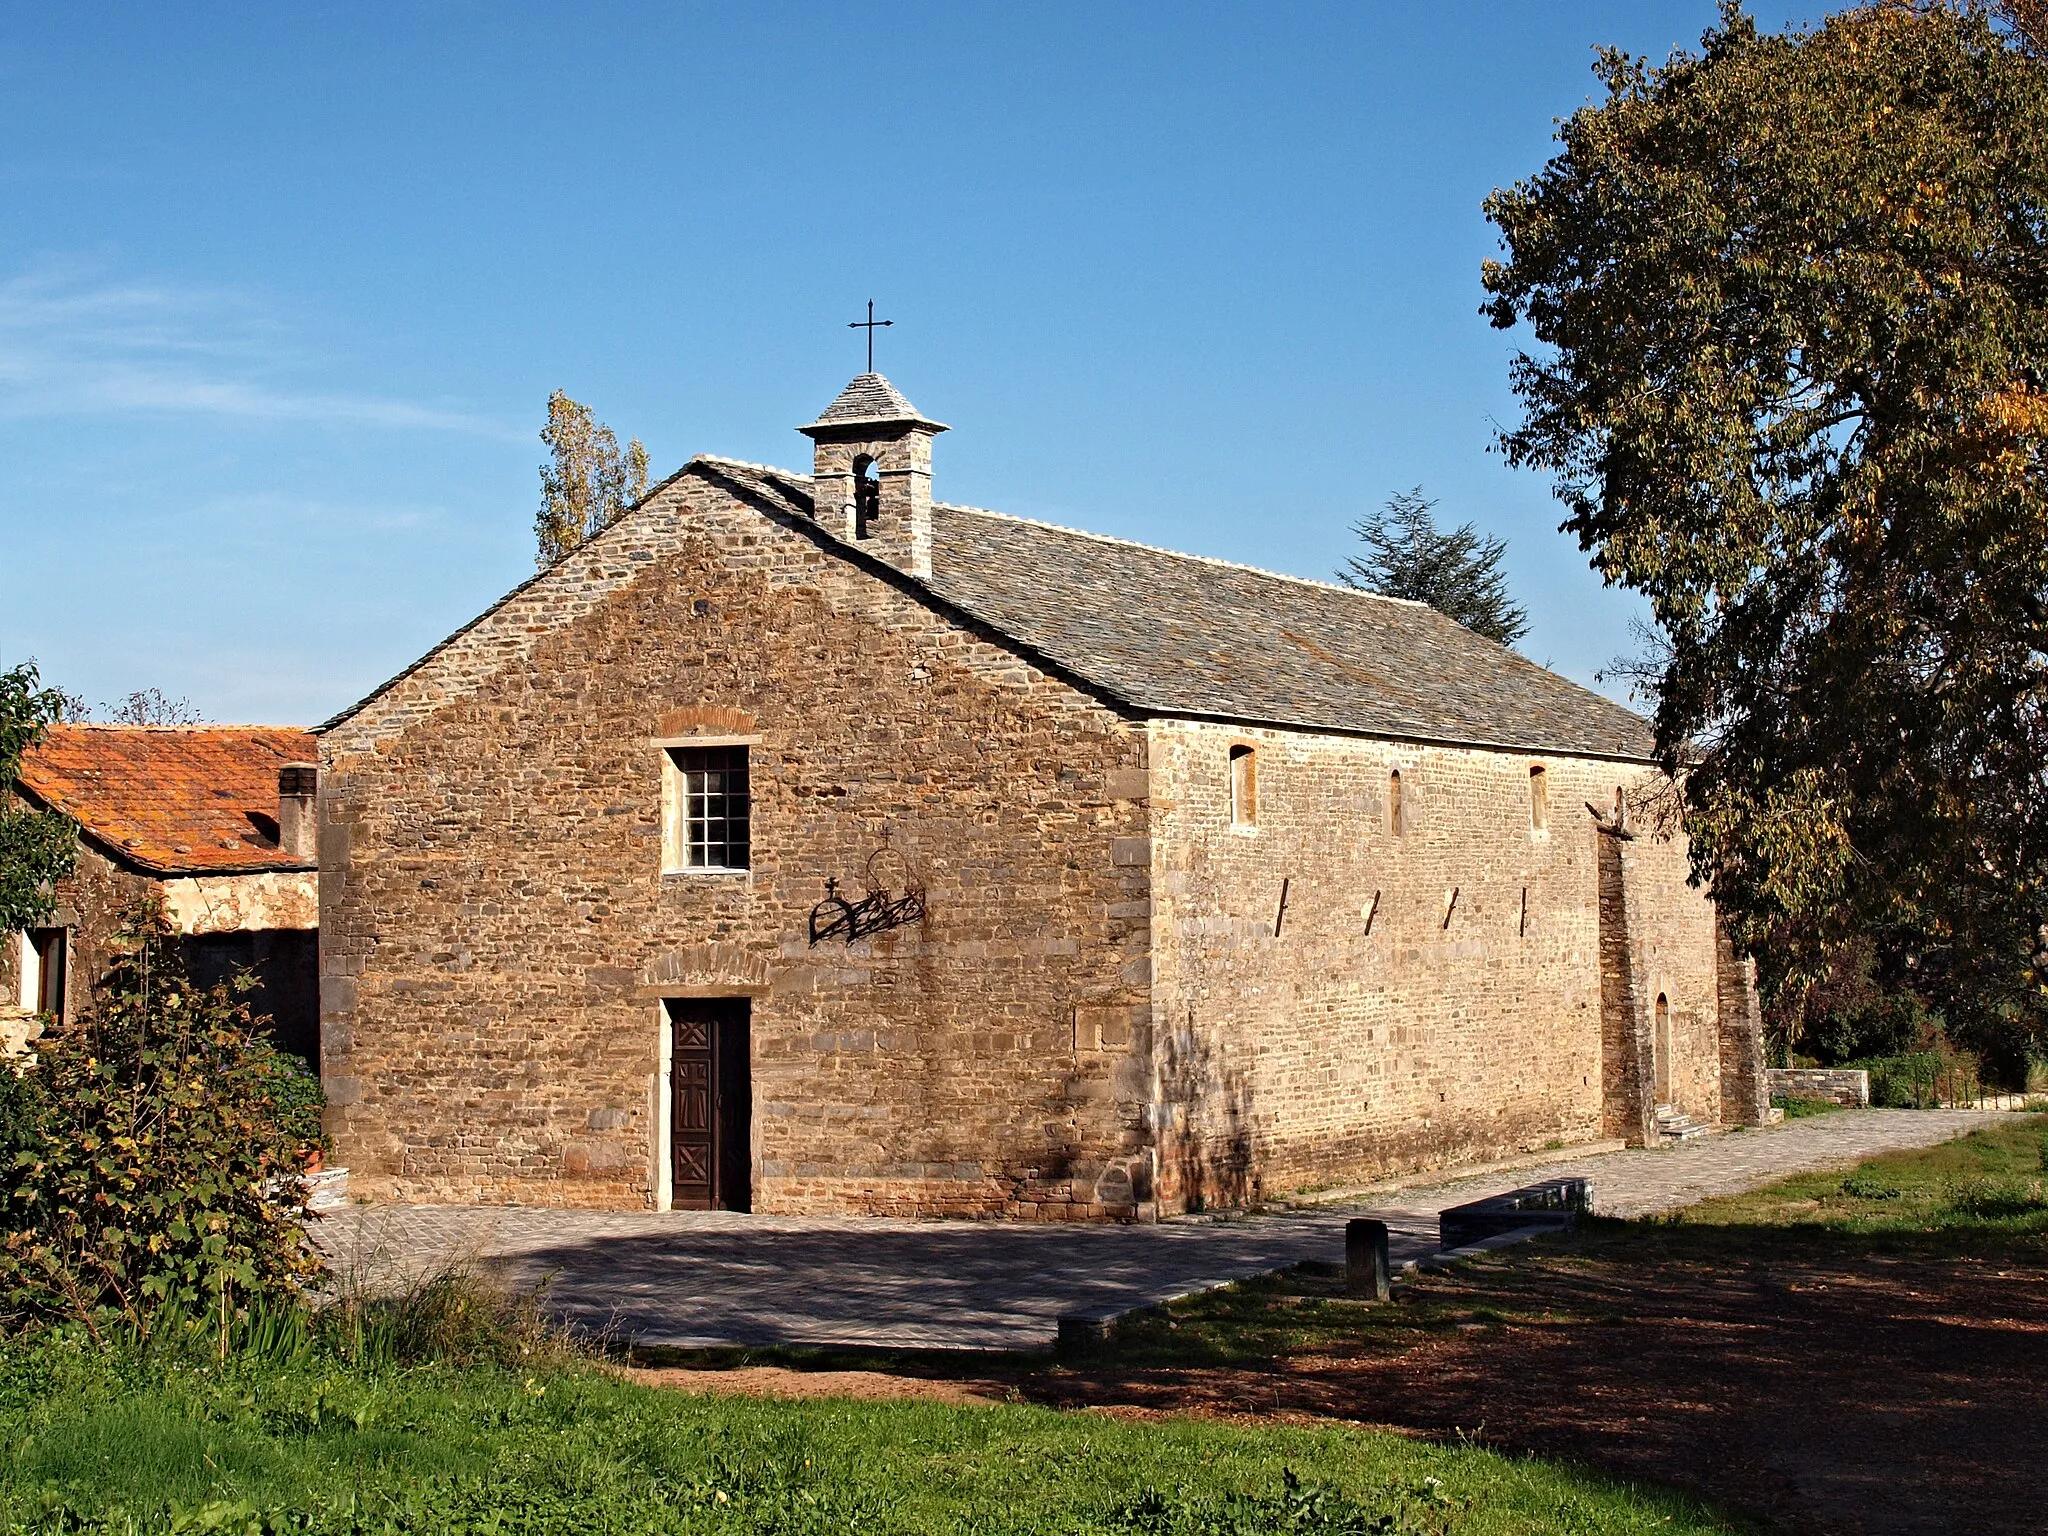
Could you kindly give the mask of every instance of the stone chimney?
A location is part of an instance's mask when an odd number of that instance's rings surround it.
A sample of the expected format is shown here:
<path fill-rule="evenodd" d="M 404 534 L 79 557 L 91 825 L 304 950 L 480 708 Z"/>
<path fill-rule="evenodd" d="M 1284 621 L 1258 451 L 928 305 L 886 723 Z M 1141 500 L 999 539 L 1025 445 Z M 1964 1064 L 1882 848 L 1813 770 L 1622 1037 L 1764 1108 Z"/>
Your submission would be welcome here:
<path fill-rule="evenodd" d="M 285 854 L 305 863 L 317 863 L 318 812 L 317 807 L 318 768 L 312 763 L 290 763 L 280 767 L 278 781 L 278 808 L 279 848 Z"/>
<path fill-rule="evenodd" d="M 931 575 L 931 462 L 933 438 L 947 427 L 924 417 L 881 374 L 866 373 L 853 380 L 815 422 L 798 428 L 814 441 L 814 517 L 836 534 L 917 577 Z"/>

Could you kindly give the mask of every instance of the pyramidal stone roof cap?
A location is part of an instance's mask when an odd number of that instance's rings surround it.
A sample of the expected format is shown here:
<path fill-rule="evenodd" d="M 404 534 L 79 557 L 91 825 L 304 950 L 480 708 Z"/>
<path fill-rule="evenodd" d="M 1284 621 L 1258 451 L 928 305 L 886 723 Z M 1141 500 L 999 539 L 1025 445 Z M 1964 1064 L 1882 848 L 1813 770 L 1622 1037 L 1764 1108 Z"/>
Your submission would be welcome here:
<path fill-rule="evenodd" d="M 798 428 L 801 432 L 814 434 L 844 427 L 874 424 L 918 424 L 940 431 L 947 430 L 946 426 L 922 415 L 884 375 L 870 372 L 858 376 L 847 385 L 816 421 Z"/>

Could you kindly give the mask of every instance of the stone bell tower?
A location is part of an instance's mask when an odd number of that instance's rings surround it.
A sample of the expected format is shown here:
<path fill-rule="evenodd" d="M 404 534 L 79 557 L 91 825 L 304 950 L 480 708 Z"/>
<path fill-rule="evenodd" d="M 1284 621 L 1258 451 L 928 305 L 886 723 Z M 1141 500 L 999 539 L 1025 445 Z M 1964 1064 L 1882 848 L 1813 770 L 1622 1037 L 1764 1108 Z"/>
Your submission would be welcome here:
<path fill-rule="evenodd" d="M 932 571 L 931 467 L 933 438 L 947 427 L 924 417 L 884 376 L 870 371 L 854 379 L 815 422 L 797 428 L 814 441 L 814 517 L 834 532 L 912 575 L 929 576 Z"/>

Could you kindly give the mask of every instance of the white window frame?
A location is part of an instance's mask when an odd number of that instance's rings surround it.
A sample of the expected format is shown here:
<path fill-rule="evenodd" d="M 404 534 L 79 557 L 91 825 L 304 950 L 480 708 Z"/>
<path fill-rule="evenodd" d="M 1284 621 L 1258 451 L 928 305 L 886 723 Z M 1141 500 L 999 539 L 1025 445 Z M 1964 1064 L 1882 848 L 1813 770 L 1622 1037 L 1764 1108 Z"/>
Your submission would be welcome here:
<path fill-rule="evenodd" d="M 58 935 L 60 980 L 60 991 L 54 1016 L 61 1023 L 68 1014 L 70 1001 L 72 929 L 69 925 L 53 924 L 34 930 L 17 931 L 17 965 L 19 1006 L 27 1013 L 41 1013 L 42 994 L 46 980 L 44 956 L 35 941 L 35 932 L 52 932 Z"/>
<path fill-rule="evenodd" d="M 18 1006 L 25 1012 L 34 1013 L 40 1000 L 41 984 L 41 956 L 30 934 L 24 930 L 16 932 L 18 989 Z"/>
<path fill-rule="evenodd" d="M 661 875 L 665 878 L 708 876 L 750 876 L 752 861 L 754 749 L 762 741 L 759 736 L 704 736 L 656 738 L 651 743 L 660 754 L 660 811 Z M 677 754 L 683 750 L 737 748 L 746 751 L 749 790 L 748 863 L 744 865 L 694 865 L 688 862 L 688 838 L 684 824 L 685 794 L 684 775 Z"/>

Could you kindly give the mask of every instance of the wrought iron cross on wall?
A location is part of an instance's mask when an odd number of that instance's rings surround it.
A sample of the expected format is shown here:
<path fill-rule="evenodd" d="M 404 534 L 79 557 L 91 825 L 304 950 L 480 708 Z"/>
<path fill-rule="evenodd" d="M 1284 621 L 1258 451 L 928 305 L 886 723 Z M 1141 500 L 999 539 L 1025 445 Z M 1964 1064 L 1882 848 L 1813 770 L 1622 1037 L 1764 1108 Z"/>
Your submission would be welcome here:
<path fill-rule="evenodd" d="M 904 861 L 905 876 L 902 896 L 895 898 L 880 880 L 875 864 L 883 855 L 895 852 L 886 844 L 869 856 L 863 883 L 867 894 L 853 902 L 841 894 L 836 876 L 827 880 L 825 899 L 811 910 L 808 935 L 812 947 L 829 938 L 840 938 L 850 945 L 871 934 L 922 921 L 927 914 L 924 890 Z"/>
<path fill-rule="evenodd" d="M 848 328 L 857 328 L 866 330 L 867 350 L 867 373 L 874 373 L 873 334 L 874 328 L 893 327 L 893 320 L 874 320 L 874 301 L 870 300 L 867 304 L 867 320 L 848 323 Z"/>

